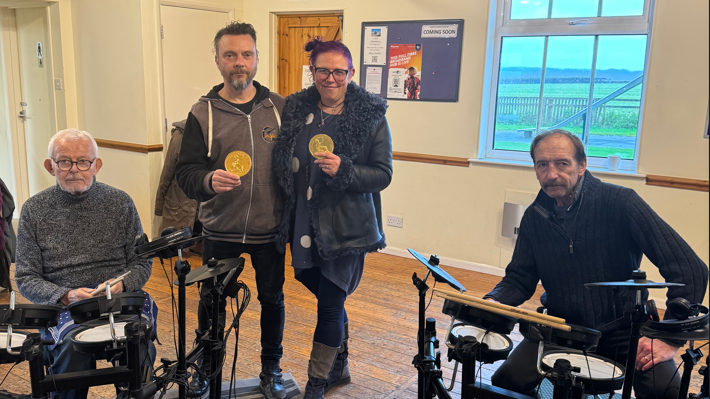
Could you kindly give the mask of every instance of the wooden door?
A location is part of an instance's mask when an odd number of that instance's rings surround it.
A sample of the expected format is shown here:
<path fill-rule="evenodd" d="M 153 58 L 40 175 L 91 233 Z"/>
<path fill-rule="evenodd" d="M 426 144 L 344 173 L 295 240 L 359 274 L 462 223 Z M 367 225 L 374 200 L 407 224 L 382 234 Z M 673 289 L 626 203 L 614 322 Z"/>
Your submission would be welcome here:
<path fill-rule="evenodd" d="M 308 54 L 303 48 L 306 43 L 316 36 L 321 36 L 325 41 L 341 39 L 341 32 L 342 14 L 313 14 L 309 15 L 291 15 L 279 16 L 277 32 L 278 36 L 278 91 L 283 97 L 303 89 L 302 81 L 303 67 L 308 65 Z"/>

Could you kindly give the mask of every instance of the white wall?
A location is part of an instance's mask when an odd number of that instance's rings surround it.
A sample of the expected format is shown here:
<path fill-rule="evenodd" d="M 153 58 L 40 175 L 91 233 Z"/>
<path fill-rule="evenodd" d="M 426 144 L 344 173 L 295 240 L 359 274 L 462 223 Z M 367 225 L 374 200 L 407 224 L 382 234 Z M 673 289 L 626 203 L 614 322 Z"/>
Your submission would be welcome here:
<path fill-rule="evenodd" d="M 54 72 L 64 79 L 65 89 L 61 96 L 66 103 L 62 115 L 67 125 L 90 131 L 96 138 L 141 144 L 167 144 L 163 139 L 162 92 L 160 54 L 160 29 L 159 0 L 61 0 L 52 9 L 57 18 L 53 31 L 61 36 L 61 60 Z M 157 221 L 153 214 L 155 195 L 164 157 L 161 152 L 144 154 L 101 148 L 100 153 L 104 166 L 98 176 L 98 180 L 126 191 L 134 200 L 145 231 L 150 236 L 156 235 Z M 215 0 L 211 1 L 182 1 L 183 4 L 202 4 L 235 7 L 235 19 L 241 19 L 242 0 Z"/>
<path fill-rule="evenodd" d="M 270 87 L 275 86 L 276 40 L 275 13 L 344 11 L 343 41 L 351 49 L 356 67 L 360 64 L 360 32 L 362 22 L 424 19 L 465 19 L 461 71 L 459 103 L 407 102 L 391 101 L 387 116 L 390 123 L 395 151 L 473 158 L 477 155 L 483 91 L 489 5 L 489 0 L 389 1 L 368 0 L 298 1 L 276 0 L 246 0 L 244 4 L 244 20 L 255 25 L 261 41 L 269 34 L 270 47 L 260 46 L 260 70 L 257 80 Z M 434 253 L 472 265 L 479 264 L 505 268 L 512 254 L 513 243 L 500 237 L 501 213 L 506 199 L 519 203 L 533 197 L 539 188 L 531 168 L 474 163 L 466 168 L 395 161 L 393 183 L 383 194 L 383 213 L 404 216 L 404 229 L 385 228 L 389 247 L 404 249 L 411 247 L 426 253 Z M 708 179 L 708 141 L 702 138 L 708 99 L 708 2 L 704 0 L 687 0 L 681 8 L 672 0 L 658 0 L 652 40 L 646 99 L 641 134 L 639 173 Z M 709 230 L 708 193 L 646 186 L 643 179 L 599 174 L 603 180 L 635 189 L 662 217 L 682 235 L 705 262 L 709 263 Z M 657 281 L 663 279 L 646 259 L 642 267 Z"/>

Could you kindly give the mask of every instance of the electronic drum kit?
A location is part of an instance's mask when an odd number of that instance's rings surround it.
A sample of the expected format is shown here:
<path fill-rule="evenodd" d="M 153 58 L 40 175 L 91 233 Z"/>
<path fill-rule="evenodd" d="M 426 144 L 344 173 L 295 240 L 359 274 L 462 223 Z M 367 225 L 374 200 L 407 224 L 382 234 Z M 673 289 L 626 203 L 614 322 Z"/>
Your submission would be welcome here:
<path fill-rule="evenodd" d="M 211 293 L 216 301 L 221 297 L 235 297 L 240 290 L 249 289 L 236 279 L 244 268 L 244 258 L 211 260 L 208 264 L 191 271 L 189 263 L 182 259 L 182 249 L 191 246 L 204 237 L 192 237 L 191 229 L 185 228 L 180 230 L 164 231 L 161 237 L 149 242 L 144 234 L 137 244 L 134 252 L 143 259 L 155 257 L 166 258 L 178 257 L 175 267 L 177 278 L 179 306 L 178 313 L 178 361 L 161 359 L 162 365 L 155 370 L 155 375 L 148 375 L 149 367 L 141 367 L 141 348 L 146 348 L 153 334 L 152 327 L 141 315 L 145 299 L 143 294 L 130 292 L 111 294 L 109 285 L 106 286 L 106 296 L 86 299 L 70 304 L 67 308 L 74 323 L 80 325 L 65 336 L 77 352 L 93 354 L 96 359 L 106 359 L 114 367 L 57 374 L 45 375 L 44 348 L 55 344 L 50 334 L 30 333 L 23 330 L 45 330 L 58 325 L 63 308 L 59 306 L 15 303 L 15 293 L 11 292 L 10 304 L 0 304 L 0 327 L 6 332 L 0 332 L 0 364 L 12 364 L 28 360 L 31 386 L 31 399 L 49 398 L 49 393 L 78 388 L 114 384 L 119 398 L 148 399 L 174 382 L 179 385 L 179 399 L 185 399 L 188 379 L 187 364 L 194 363 L 206 350 L 213 351 L 211 370 L 217 370 L 211 378 L 210 398 L 221 398 L 221 362 L 224 347 L 219 326 L 218 307 L 214 305 L 211 330 L 199 339 L 192 352 L 185 354 L 185 286 L 211 279 L 217 281 Z M 18 395 L 7 393 L 11 398 Z"/>
<path fill-rule="evenodd" d="M 517 323 L 524 338 L 539 343 L 537 363 L 538 374 L 553 383 L 553 399 L 581 398 L 591 395 L 612 394 L 623 388 L 622 399 L 630 399 L 633 382 L 637 346 L 640 336 L 656 339 L 689 340 L 689 347 L 682 356 L 684 367 L 678 399 L 687 399 L 692 369 L 703 355 L 693 344 L 693 340 L 708 340 L 708 309 L 702 306 L 683 303 L 672 314 L 686 316 L 684 320 L 650 320 L 655 309 L 649 309 L 641 300 L 644 289 L 665 288 L 683 285 L 676 283 L 658 283 L 648 280 L 643 271 L 634 271 L 632 279 L 620 282 L 603 282 L 584 284 L 590 289 L 623 289 L 635 291 L 636 301 L 626 307 L 624 317 L 631 321 L 631 339 L 627 361 L 625 366 L 593 353 L 602 335 L 599 330 L 568 324 L 562 319 L 545 314 L 547 309 L 539 308 L 542 314 L 485 300 L 464 294 L 465 288 L 439 266 L 439 258 L 434 254 L 428 259 L 413 250 L 408 251 L 427 268 L 426 276 L 423 281 L 414 273 L 412 279 L 419 292 L 419 315 L 418 352 L 412 361 L 418 372 L 418 399 L 451 398 L 459 363 L 462 367 L 461 398 L 513 399 L 534 399 L 532 397 L 476 381 L 476 362 L 487 364 L 506 359 L 513 348 L 509 335 Z M 445 335 L 449 361 L 454 361 L 454 370 L 450 387 L 446 388 L 442 380 L 441 359 L 434 318 L 426 318 L 425 311 L 426 294 L 429 288 L 426 282 L 431 275 L 438 282 L 444 283 L 457 291 L 433 289 L 444 301 L 442 312 L 452 318 Z M 708 365 L 698 371 L 704 377 L 700 394 L 691 394 L 689 398 L 708 398 Z"/>

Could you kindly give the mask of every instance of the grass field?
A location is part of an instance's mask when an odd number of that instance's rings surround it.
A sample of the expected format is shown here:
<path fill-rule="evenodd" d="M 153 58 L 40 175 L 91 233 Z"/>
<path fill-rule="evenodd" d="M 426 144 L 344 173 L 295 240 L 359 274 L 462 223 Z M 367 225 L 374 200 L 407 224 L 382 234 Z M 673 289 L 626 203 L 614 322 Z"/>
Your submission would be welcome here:
<path fill-rule="evenodd" d="M 588 98 L 590 85 L 587 83 L 550 83 L 545 85 L 543 97 L 565 97 Z M 539 97 L 540 84 L 500 84 L 498 94 L 499 97 Z M 594 87 L 594 98 L 601 98 L 609 94 L 624 85 L 624 83 L 596 83 Z M 639 101 L 641 97 L 641 85 L 640 84 L 619 96 L 618 99 L 633 100 Z M 620 102 L 616 104 L 612 100 L 609 105 L 632 105 L 627 102 Z"/>

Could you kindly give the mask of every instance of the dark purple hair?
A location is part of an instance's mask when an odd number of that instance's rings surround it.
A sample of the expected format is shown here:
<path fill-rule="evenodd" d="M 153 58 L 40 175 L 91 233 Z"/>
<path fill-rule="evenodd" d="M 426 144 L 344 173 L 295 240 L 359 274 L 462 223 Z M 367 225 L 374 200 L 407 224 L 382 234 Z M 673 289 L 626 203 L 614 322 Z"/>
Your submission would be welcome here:
<path fill-rule="evenodd" d="M 315 62 L 320 54 L 324 53 L 333 52 L 341 54 L 348 60 L 349 69 L 353 68 L 352 56 L 349 49 L 340 41 L 335 40 L 331 41 L 323 41 L 322 37 L 318 36 L 305 44 L 304 49 L 306 52 L 310 52 L 309 59 L 309 64 L 315 67 Z"/>

